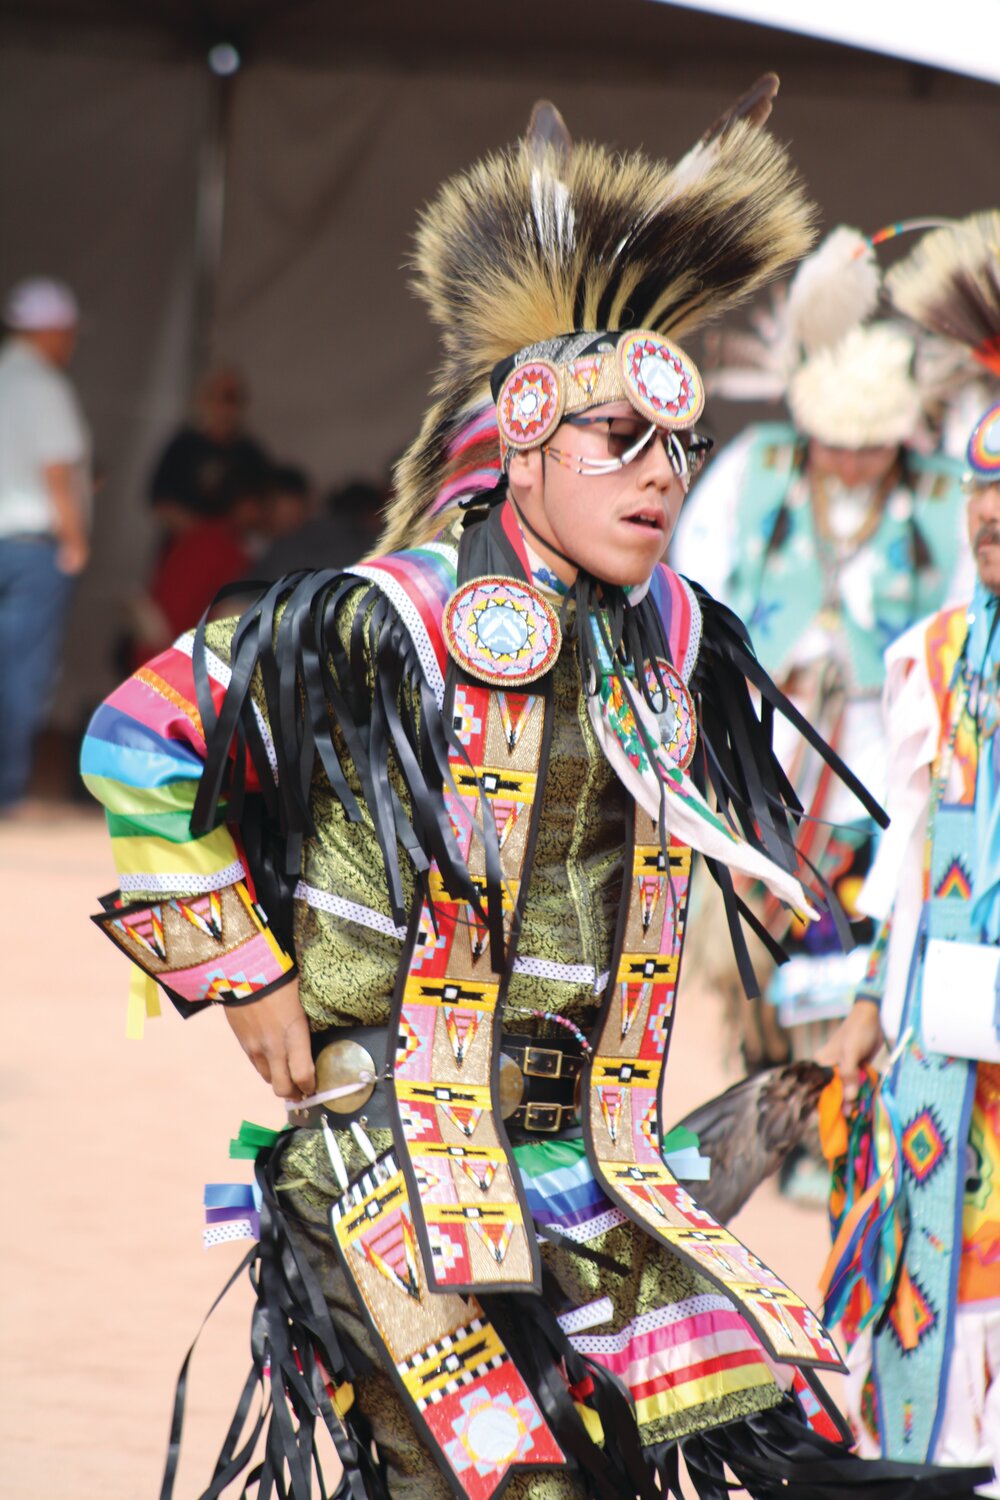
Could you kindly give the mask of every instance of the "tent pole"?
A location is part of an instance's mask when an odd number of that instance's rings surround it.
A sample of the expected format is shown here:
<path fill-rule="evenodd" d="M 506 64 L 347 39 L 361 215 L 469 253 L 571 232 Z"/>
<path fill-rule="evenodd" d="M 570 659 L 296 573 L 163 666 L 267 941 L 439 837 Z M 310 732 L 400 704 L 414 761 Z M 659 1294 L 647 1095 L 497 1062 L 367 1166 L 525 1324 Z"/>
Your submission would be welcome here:
<path fill-rule="evenodd" d="M 235 77 L 219 76 L 212 71 L 210 78 L 205 129 L 199 152 L 195 228 L 194 302 L 190 362 L 190 385 L 192 390 L 210 362 L 217 313 L 224 238 L 228 141 Z"/>

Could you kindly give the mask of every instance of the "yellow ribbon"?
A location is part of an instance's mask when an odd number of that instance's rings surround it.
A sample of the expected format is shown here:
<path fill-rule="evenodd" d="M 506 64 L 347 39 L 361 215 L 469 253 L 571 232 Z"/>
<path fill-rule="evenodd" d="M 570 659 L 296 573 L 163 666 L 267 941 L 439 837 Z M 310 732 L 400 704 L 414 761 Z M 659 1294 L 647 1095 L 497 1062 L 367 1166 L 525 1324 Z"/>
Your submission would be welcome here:
<path fill-rule="evenodd" d="M 158 989 L 155 980 L 135 964 L 131 972 L 126 1021 L 126 1037 L 130 1040 L 139 1040 L 143 1038 L 146 1018 L 158 1017 L 161 1013 Z"/>

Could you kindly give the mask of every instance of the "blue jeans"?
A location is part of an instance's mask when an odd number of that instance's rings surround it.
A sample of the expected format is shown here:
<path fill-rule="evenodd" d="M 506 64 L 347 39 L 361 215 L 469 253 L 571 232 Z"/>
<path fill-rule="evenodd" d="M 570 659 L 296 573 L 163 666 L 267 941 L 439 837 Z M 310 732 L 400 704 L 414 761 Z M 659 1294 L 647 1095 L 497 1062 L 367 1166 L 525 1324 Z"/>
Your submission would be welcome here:
<path fill-rule="evenodd" d="M 57 543 L 49 537 L 34 538 L 0 539 L 0 808 L 16 803 L 26 793 L 31 771 L 33 739 L 45 716 L 59 661 L 67 611 L 75 581 L 56 567 Z"/>

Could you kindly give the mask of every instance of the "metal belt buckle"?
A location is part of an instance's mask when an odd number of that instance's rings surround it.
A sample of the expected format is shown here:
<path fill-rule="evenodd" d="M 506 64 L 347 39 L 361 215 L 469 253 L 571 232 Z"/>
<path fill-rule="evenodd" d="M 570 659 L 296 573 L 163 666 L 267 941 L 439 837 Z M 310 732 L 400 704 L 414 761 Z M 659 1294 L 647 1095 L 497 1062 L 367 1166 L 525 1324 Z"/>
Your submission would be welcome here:
<path fill-rule="evenodd" d="M 537 1133 L 556 1133 L 560 1128 L 564 1106 L 557 1104 L 550 1104 L 538 1102 L 529 1102 L 525 1107 L 522 1129 Z"/>
<path fill-rule="evenodd" d="M 559 1050 L 540 1047 L 525 1047 L 523 1070 L 525 1077 L 535 1077 L 555 1080 L 561 1078 L 563 1055 Z"/>

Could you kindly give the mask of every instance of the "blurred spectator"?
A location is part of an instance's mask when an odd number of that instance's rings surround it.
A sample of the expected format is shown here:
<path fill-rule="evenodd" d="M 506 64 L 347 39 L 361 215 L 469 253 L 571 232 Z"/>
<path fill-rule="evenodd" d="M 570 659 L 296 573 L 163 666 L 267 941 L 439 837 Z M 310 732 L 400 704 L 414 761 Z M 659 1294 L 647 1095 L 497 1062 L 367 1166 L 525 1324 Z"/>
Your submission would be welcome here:
<path fill-rule="evenodd" d="M 58 666 L 66 616 L 75 578 L 87 564 L 90 511 L 89 432 L 66 371 L 76 344 L 79 315 L 75 297 L 67 286 L 52 280 L 35 278 L 18 283 L 10 292 L 3 312 L 8 336 L 0 352 L 0 812 L 8 811 L 23 798 L 30 776 L 33 739 L 44 715 Z"/>
<path fill-rule="evenodd" d="M 324 565 L 314 559 L 309 562 L 299 561 L 305 555 L 299 537 L 317 517 L 318 501 L 312 482 L 305 471 L 295 465 L 278 465 L 271 468 L 266 513 L 267 542 L 254 567 L 255 577 L 271 579 L 300 567 Z M 288 568 L 281 565 L 286 553 L 292 559 Z"/>
<path fill-rule="evenodd" d="M 196 394 L 194 424 L 182 427 L 168 442 L 155 466 L 150 487 L 150 499 L 156 516 L 167 535 L 174 535 L 197 520 L 220 515 L 224 509 L 229 486 L 235 474 L 254 475 L 267 468 L 268 461 L 263 449 L 243 430 L 248 397 L 246 385 L 235 370 L 221 366 L 204 374 Z"/>
<path fill-rule="evenodd" d="M 271 545 L 254 566 L 254 576 L 270 581 L 293 571 L 312 568 L 342 568 L 360 560 L 373 546 L 379 533 L 385 497 L 383 491 L 369 481 L 358 479 L 328 493 L 321 513 L 316 516 L 312 490 L 301 471 L 290 468 L 275 469 L 271 502 Z"/>
<path fill-rule="evenodd" d="M 187 524 L 169 540 L 155 567 L 147 591 L 132 602 L 133 631 L 130 655 L 134 667 L 161 651 L 186 630 L 195 626 L 220 589 L 229 583 L 258 573 L 253 561 L 266 530 L 270 487 L 269 470 L 258 468 L 250 471 L 234 470 L 220 490 L 216 501 L 220 513 L 199 518 L 190 517 Z"/>

